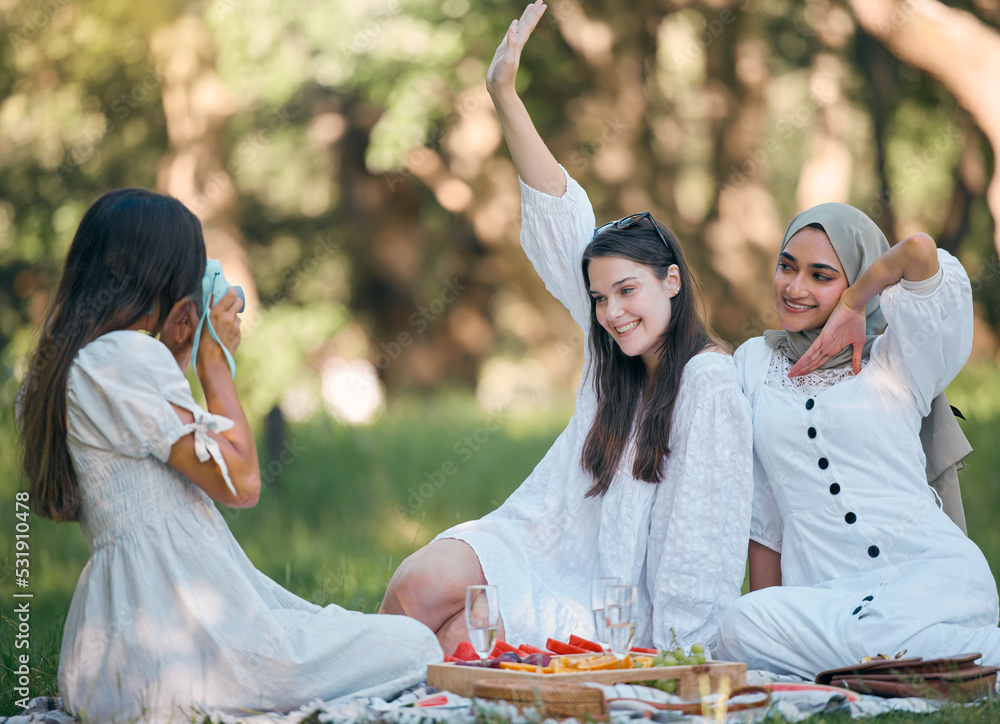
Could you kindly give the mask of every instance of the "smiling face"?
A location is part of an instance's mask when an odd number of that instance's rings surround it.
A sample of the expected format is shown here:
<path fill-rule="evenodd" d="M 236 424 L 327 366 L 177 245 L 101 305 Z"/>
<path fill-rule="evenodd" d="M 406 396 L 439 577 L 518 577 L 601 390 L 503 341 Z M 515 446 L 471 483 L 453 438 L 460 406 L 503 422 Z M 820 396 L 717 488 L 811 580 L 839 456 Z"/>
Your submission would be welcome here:
<path fill-rule="evenodd" d="M 842 293 L 850 285 L 847 276 L 827 235 L 819 229 L 807 227 L 794 234 L 780 254 L 774 278 L 775 305 L 780 323 L 785 330 L 795 332 L 821 328 L 836 306 Z"/>
<path fill-rule="evenodd" d="M 655 367 L 658 359 L 657 351 L 671 319 L 671 300 L 680 288 L 680 277 L 677 265 L 670 265 L 666 278 L 659 280 L 648 266 L 621 257 L 597 256 L 590 262 L 588 271 L 591 295 L 595 302 L 595 311 L 598 322 L 611 336 L 627 356 L 641 356 L 648 369 Z"/>

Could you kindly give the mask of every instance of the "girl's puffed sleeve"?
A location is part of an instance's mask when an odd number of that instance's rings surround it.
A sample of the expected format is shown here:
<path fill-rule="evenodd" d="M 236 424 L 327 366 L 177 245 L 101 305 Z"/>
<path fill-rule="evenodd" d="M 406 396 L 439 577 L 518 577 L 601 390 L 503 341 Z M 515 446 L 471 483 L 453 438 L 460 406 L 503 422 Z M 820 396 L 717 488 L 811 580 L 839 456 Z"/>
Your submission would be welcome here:
<path fill-rule="evenodd" d="M 584 249 L 592 239 L 595 225 L 593 208 L 585 191 L 566 173 L 566 192 L 560 197 L 551 196 L 535 189 L 520 181 L 522 222 L 521 237 L 522 248 L 548 289 L 569 311 L 576 322 L 587 333 L 590 328 L 590 296 L 583 280 L 581 263 Z"/>
<path fill-rule="evenodd" d="M 219 465 L 227 484 L 235 495 L 219 445 L 206 433 L 227 431 L 235 423 L 227 418 L 209 413 L 194 401 L 189 384 L 166 345 L 140 332 L 118 331 L 103 336 L 81 348 L 71 367 L 67 385 L 67 433 L 70 443 L 137 458 L 152 456 L 165 463 L 175 443 L 186 434 L 193 434 L 196 453 L 200 461 L 207 462 L 211 458 Z M 190 423 L 183 423 L 172 405 L 189 410 L 195 419 Z"/>
<path fill-rule="evenodd" d="M 906 386 L 922 416 L 929 414 L 933 399 L 954 379 L 970 356 L 973 336 L 973 314 L 971 285 L 967 274 L 957 259 L 947 252 L 938 249 L 941 278 L 936 288 L 925 294 L 910 292 L 901 284 L 893 285 L 882 292 L 880 304 L 887 323 L 887 329 L 872 351 L 872 358 L 882 360 L 893 375 Z"/>

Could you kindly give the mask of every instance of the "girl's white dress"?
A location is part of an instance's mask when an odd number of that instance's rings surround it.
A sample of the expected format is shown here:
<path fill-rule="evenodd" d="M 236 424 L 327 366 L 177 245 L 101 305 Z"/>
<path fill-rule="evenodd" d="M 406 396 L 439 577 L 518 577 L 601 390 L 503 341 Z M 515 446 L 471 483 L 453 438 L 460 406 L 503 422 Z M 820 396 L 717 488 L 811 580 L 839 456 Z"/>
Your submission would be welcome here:
<path fill-rule="evenodd" d="M 193 434 L 199 457 L 208 465 L 221 458 L 218 446 L 205 432 L 227 430 L 233 422 L 204 410 L 193 401 L 189 384 L 166 346 L 141 332 L 117 330 L 86 345 L 73 362 L 68 381 L 68 440 L 81 495 L 80 526 L 92 554 L 79 580 L 65 625 L 59 668 L 59 689 L 69 710 L 93 721 L 167 718 L 177 708 L 290 710 L 317 698 L 328 700 L 352 694 L 389 696 L 424 679 L 427 664 L 443 657 L 434 633 L 412 618 L 352 613 L 332 604 L 323 608 L 295 596 L 255 569 L 231 534 L 216 506 L 202 490 L 166 464 L 172 445 L 184 435 Z M 171 403 L 192 412 L 196 422 L 183 425 Z"/>
<path fill-rule="evenodd" d="M 744 576 L 752 497 L 752 440 L 748 405 L 739 388 L 731 356 L 715 353 L 698 354 L 687 364 L 673 414 L 669 456 L 659 485 L 632 478 L 633 449 L 628 450 L 605 496 L 584 497 L 594 481 L 581 466 L 582 449 L 596 411 L 589 344 L 591 303 L 582 275 L 582 254 L 594 233 L 594 214 L 585 191 L 567 175 L 567 192 L 560 198 L 550 196 L 522 184 L 522 246 L 551 293 L 565 305 L 585 335 L 585 363 L 573 418 L 532 473 L 501 507 L 478 520 L 457 525 L 437 537 L 465 540 L 477 554 L 487 581 L 499 587 L 500 607 L 508 641 L 543 646 L 548 636 L 565 641 L 572 634 L 594 638 L 590 593 L 592 576 L 615 576 L 639 588 L 636 645 L 667 647 L 675 631 L 679 642 L 713 644 L 722 612 L 738 597 Z"/>
<path fill-rule="evenodd" d="M 972 301 L 969 280 L 959 261 L 939 250 L 940 278 L 931 292 L 914 293 L 905 282 L 890 287 L 881 294 L 881 307 L 889 328 L 872 346 L 870 357 L 858 376 L 849 368 L 816 373 L 789 381 L 789 361 L 760 338 L 749 340 L 734 355 L 753 413 L 756 488 L 751 539 L 781 553 L 782 586 L 755 591 L 737 601 L 722 620 L 718 656 L 769 670 L 811 678 L 820 671 L 859 662 L 864 656 L 906 651 L 908 656 L 934 657 L 981 651 L 985 664 L 1000 665 L 997 587 L 983 554 L 943 512 L 926 480 L 925 457 L 919 438 L 920 425 L 933 400 L 958 373 L 970 354 L 972 339 Z"/>

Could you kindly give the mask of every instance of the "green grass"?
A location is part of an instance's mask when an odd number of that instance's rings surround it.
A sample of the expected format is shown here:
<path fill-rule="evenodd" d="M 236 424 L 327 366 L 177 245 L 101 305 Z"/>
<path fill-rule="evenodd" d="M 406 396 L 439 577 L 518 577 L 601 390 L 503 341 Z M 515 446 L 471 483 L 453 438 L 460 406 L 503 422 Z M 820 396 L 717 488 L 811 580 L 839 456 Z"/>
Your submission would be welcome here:
<path fill-rule="evenodd" d="M 491 418 L 468 397 L 455 394 L 429 400 L 396 401 L 376 424 L 366 428 L 351 428 L 325 420 L 289 428 L 286 460 L 278 482 L 267 485 L 255 509 L 223 511 L 235 536 L 258 568 L 297 594 L 318 604 L 336 603 L 354 610 L 376 611 L 391 572 L 405 556 L 454 523 L 478 517 L 499 505 L 533 469 L 565 424 L 572 410 L 570 400 L 551 413 Z M 77 579 L 89 555 L 78 526 L 31 517 L 31 696 L 54 695 L 62 625 Z M 981 546 L 995 573 L 1000 570 L 1000 490 L 995 484 L 1000 455 L 1000 371 L 990 363 L 967 368 L 948 390 L 950 399 L 969 419 L 962 425 L 976 449 L 961 479 L 970 536 Z M 0 531 L 0 588 L 3 592 L 0 633 L 0 716 L 16 713 L 13 670 L 16 666 L 13 611 L 13 520 Z M 932 715 L 892 714 L 877 719 L 888 722 L 964 722 L 1000 720 L 1000 709 L 995 702 L 969 708 L 953 707 Z M 0 476 L 0 500 L 13 502 L 17 481 L 15 475 Z M 847 722 L 845 714 L 816 716 L 814 722 Z M 4 444 L 0 460 L 10 470 L 11 448 Z M 10 440 L 9 431 L 0 430 L 0 440 Z"/>

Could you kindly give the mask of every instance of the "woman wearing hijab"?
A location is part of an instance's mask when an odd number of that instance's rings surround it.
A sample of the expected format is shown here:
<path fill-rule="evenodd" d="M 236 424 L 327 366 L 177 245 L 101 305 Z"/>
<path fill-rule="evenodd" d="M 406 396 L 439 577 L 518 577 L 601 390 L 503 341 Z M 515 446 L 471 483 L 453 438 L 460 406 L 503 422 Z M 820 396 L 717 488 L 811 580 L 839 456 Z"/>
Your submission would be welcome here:
<path fill-rule="evenodd" d="M 942 509 L 926 477 L 965 456 L 965 437 L 935 436 L 925 452 L 920 433 L 924 417 L 928 428 L 954 426 L 948 405 L 934 402 L 968 359 L 972 341 L 971 283 L 959 262 L 921 233 L 890 247 L 872 220 L 851 206 L 830 203 L 811 208 L 794 218 L 785 232 L 774 276 L 775 305 L 783 329 L 746 342 L 734 355 L 742 384 L 753 410 L 755 493 L 750 549 L 750 593 L 736 602 L 722 618 L 718 658 L 748 662 L 748 666 L 807 677 L 878 654 L 935 657 L 975 651 L 983 653 L 983 664 L 1000 664 L 997 587 L 983 554 Z"/>

